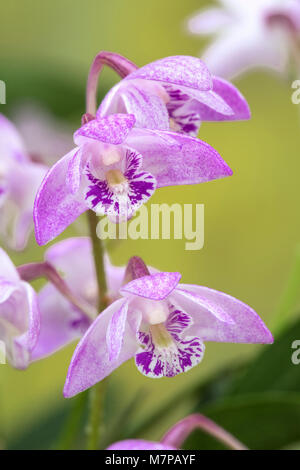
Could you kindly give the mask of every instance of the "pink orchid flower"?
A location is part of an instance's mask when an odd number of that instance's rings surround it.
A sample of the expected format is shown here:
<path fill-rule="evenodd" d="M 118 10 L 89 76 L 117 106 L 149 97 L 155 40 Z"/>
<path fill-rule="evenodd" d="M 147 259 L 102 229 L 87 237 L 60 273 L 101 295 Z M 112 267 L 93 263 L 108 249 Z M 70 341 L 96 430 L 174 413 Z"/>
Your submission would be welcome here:
<path fill-rule="evenodd" d="M 50 170 L 44 179 L 36 197 L 34 211 L 35 232 L 37 241 L 42 246 L 57 236 L 81 214 L 90 209 L 101 215 L 107 214 L 112 221 L 118 222 L 131 217 L 139 207 L 149 199 L 157 188 L 173 185 L 196 184 L 231 175 L 232 171 L 213 148 L 206 143 L 195 138 L 166 131 L 135 128 L 135 115 L 129 114 L 115 114 L 105 117 L 99 117 L 88 122 L 75 132 L 74 140 L 77 147 L 56 163 Z"/>
<path fill-rule="evenodd" d="M 12 123 L 0 113 L 0 236 L 12 249 L 19 250 L 23 250 L 27 243 L 29 235 L 33 228 L 33 208 L 35 195 L 48 168 L 45 165 L 32 162 L 26 150 L 22 140 L 18 132 Z"/>
<path fill-rule="evenodd" d="M 281 72 L 285 71 L 290 57 L 296 54 L 299 67 L 299 45 L 298 41 L 300 32 L 300 0 L 219 0 L 221 7 L 214 7 L 202 10 L 188 20 L 188 30 L 194 34 L 204 35 L 213 35 L 213 40 L 204 53 L 202 57 L 212 72 L 225 78 L 232 78 L 253 67 L 266 67 Z"/>
<path fill-rule="evenodd" d="M 132 258 L 128 265 L 127 272 L 131 272 L 133 280 L 122 286 L 119 291 L 121 297 L 106 308 L 91 325 L 77 346 L 71 361 L 64 389 L 64 397 L 71 397 L 94 385 L 130 358 L 135 357 L 136 366 L 141 373 L 151 378 L 170 377 L 187 371 L 201 362 L 205 349 L 204 342 L 209 341 L 244 343 L 272 343 L 273 339 L 271 334 L 255 311 L 240 301 L 226 294 L 202 286 L 179 284 L 181 276 L 178 272 L 157 272 L 150 274 L 140 258 Z M 134 274 L 138 269 L 139 277 L 135 278 Z"/>
<path fill-rule="evenodd" d="M 97 114 L 100 117 L 119 112 L 125 112 L 134 114 L 136 118 L 136 127 L 173 131 L 192 136 L 197 136 L 202 121 L 226 121 L 250 119 L 250 112 L 246 100 L 232 84 L 218 77 L 213 77 L 204 62 L 197 58 L 186 56 L 172 56 L 148 64 L 132 72 L 110 90 L 99 107 Z"/>

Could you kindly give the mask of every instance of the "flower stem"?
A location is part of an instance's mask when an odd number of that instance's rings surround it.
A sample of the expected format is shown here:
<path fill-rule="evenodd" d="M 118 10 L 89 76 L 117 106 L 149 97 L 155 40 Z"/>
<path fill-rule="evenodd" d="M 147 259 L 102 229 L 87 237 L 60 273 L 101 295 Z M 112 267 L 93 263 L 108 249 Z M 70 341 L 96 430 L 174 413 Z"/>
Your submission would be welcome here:
<path fill-rule="evenodd" d="M 88 78 L 86 94 L 86 113 L 92 115 L 96 115 L 97 103 L 97 88 L 98 78 L 105 64 L 117 72 L 122 79 L 127 75 L 133 71 L 137 69 L 137 66 L 130 61 L 124 57 L 118 54 L 104 51 L 101 51 L 95 58 L 91 66 Z"/>
<path fill-rule="evenodd" d="M 98 383 L 92 387 L 89 393 L 90 397 L 90 407 L 87 431 L 87 450 L 97 450 L 99 447 L 102 431 L 104 398 L 106 385 L 106 380 L 105 380 Z M 107 289 L 104 265 L 104 252 L 102 242 L 97 236 L 96 231 L 98 220 L 97 215 L 92 211 L 88 211 L 88 218 L 90 234 L 93 248 L 93 253 L 97 280 L 98 288 L 98 302 L 99 314 L 107 307 L 108 301 L 106 293 Z"/>
<path fill-rule="evenodd" d="M 249 450 L 243 444 L 227 431 L 208 418 L 200 414 L 193 414 L 181 420 L 168 431 L 162 439 L 160 443 L 179 449 L 190 433 L 196 429 L 200 429 L 210 435 L 214 437 L 231 449 L 236 450 Z"/>
<path fill-rule="evenodd" d="M 107 380 L 103 380 L 93 386 L 89 392 L 90 408 L 88 425 L 87 430 L 87 450 L 95 450 L 99 449 L 100 442 L 101 436 L 103 433 L 103 421 L 104 400 L 106 385 Z"/>
<path fill-rule="evenodd" d="M 104 261 L 104 254 L 103 243 L 97 236 L 96 229 L 97 231 L 97 225 L 99 220 L 95 212 L 90 210 L 87 214 L 89 226 L 90 236 L 92 243 L 97 282 L 98 290 L 98 312 L 100 313 L 107 307 L 108 303 L 107 294 L 106 296 L 107 289 L 106 278 L 105 274 Z"/>

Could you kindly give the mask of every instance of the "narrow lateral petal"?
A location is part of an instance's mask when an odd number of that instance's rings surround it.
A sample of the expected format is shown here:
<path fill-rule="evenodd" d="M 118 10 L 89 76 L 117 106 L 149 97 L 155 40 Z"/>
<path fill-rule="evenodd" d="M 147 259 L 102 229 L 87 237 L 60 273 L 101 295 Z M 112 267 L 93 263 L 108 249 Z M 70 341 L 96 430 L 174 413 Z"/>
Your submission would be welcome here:
<path fill-rule="evenodd" d="M 203 61 L 197 58 L 189 56 L 171 56 L 156 61 L 146 65 L 138 69 L 127 76 L 124 80 L 140 79 L 144 79 L 162 82 L 189 87 L 199 90 L 209 90 L 212 86 L 211 75 L 207 67 Z"/>
<path fill-rule="evenodd" d="M 181 278 L 181 274 L 177 272 L 160 272 L 148 276 L 144 276 L 140 278 L 134 280 L 130 282 L 121 288 L 120 292 L 135 295 L 146 298 L 154 300 L 161 300 L 167 297 L 173 290 L 178 284 Z"/>
<path fill-rule="evenodd" d="M 88 209 L 81 196 L 73 195 L 69 187 L 66 183 L 67 175 L 70 161 L 74 156 L 78 149 L 76 148 L 69 153 L 57 162 L 49 171 L 45 177 L 40 187 L 35 200 L 34 211 L 34 219 L 36 239 L 39 245 L 44 245 L 53 239 L 57 236 L 80 215 Z"/>

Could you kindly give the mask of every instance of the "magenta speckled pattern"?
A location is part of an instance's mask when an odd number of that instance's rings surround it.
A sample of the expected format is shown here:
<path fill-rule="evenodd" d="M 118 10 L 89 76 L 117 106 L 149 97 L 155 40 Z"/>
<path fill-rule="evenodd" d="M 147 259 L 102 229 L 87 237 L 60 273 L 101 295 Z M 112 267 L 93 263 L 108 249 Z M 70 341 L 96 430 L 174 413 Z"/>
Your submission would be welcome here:
<path fill-rule="evenodd" d="M 124 80 L 140 79 L 144 79 L 158 81 L 205 91 L 211 89 L 212 85 L 212 78 L 208 68 L 203 61 L 197 58 L 189 56 L 170 56 L 148 64 L 138 69 L 127 76 Z"/>
<path fill-rule="evenodd" d="M 121 292 L 134 295 L 154 300 L 161 300 L 167 297 L 173 290 L 179 282 L 181 278 L 181 274 L 177 272 L 162 272 L 158 273 L 136 279 L 130 282 L 121 288 Z"/>
<path fill-rule="evenodd" d="M 74 139 L 75 143 L 78 136 L 81 136 L 100 141 L 100 142 L 117 145 L 123 143 L 130 131 L 133 127 L 135 123 L 135 119 L 134 115 L 130 114 L 115 114 L 105 117 L 103 117 L 90 121 L 77 130 L 74 135 Z"/>

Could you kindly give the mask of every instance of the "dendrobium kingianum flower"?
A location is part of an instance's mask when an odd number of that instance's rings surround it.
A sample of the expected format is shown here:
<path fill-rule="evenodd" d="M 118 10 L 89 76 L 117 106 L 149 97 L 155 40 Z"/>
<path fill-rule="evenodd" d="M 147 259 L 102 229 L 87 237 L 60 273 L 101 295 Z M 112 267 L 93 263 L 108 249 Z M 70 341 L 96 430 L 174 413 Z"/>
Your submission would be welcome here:
<path fill-rule="evenodd" d="M 99 215 L 107 214 L 112 221 L 119 222 L 131 217 L 139 207 L 147 201 L 157 188 L 173 185 L 196 184 L 231 175 L 232 171 L 215 150 L 206 143 L 195 138 L 167 131 L 136 128 L 135 124 L 136 120 L 134 114 L 114 114 L 104 117 L 98 117 L 87 122 L 74 133 L 76 147 L 53 166 L 44 179 L 36 197 L 34 211 L 35 230 L 37 242 L 42 245 L 56 237 L 83 212 L 91 209 Z"/>
<path fill-rule="evenodd" d="M 43 358 L 52 354 L 72 341 L 80 338 L 97 316 L 97 283 L 90 239 L 85 237 L 77 237 L 64 240 L 50 247 L 45 254 L 44 263 L 32 263 L 15 268 L 8 255 L 0 248 L 0 340 L 5 342 L 9 362 L 16 368 L 24 369 L 32 362 Z M 118 291 L 123 281 L 125 268 L 113 267 L 106 256 L 105 263 L 105 269 L 108 289 L 107 297 L 112 301 L 119 297 Z M 49 281 L 37 294 L 27 282 L 41 277 L 45 278 Z"/>
<path fill-rule="evenodd" d="M 64 397 L 71 397 L 99 382 L 128 359 L 135 357 L 136 366 L 141 373 L 151 378 L 173 377 L 180 373 L 185 372 L 200 363 L 204 354 L 204 341 L 211 341 L 245 343 L 272 343 L 273 339 L 271 334 L 257 314 L 249 306 L 226 294 L 204 287 L 193 285 L 179 284 L 181 276 L 179 272 L 155 272 L 151 275 L 140 258 L 135 257 L 130 260 L 125 277 L 127 283 L 120 288 L 119 293 L 121 297 L 111 304 L 97 317 L 78 344 L 71 361 L 64 389 Z"/>
<path fill-rule="evenodd" d="M 0 114 L 0 235 L 7 245 L 16 250 L 21 250 L 25 248 L 29 235 L 33 228 L 33 208 L 35 196 L 39 186 L 47 171 L 47 167 L 43 164 L 35 163 L 31 160 L 26 150 L 22 140 L 16 128 L 7 118 Z"/>
<path fill-rule="evenodd" d="M 283 73 L 291 61 L 296 63 L 292 65 L 300 70 L 300 0 L 219 0 L 223 8 L 214 7 L 201 11 L 188 21 L 188 28 L 191 33 L 203 35 L 212 35 L 216 38 L 207 49 L 202 57 L 212 72 L 225 78 L 231 78 L 253 67 L 267 67 Z"/>
<path fill-rule="evenodd" d="M 228 82 L 218 77 L 213 77 L 204 62 L 199 59 L 188 56 L 172 56 L 154 62 L 137 69 L 129 74 L 109 91 L 99 108 L 97 113 L 99 117 L 118 112 L 125 112 L 135 114 L 137 127 L 165 130 L 169 130 L 192 136 L 197 136 L 201 121 L 227 121 L 249 119 L 250 115 L 248 104 L 237 88 Z"/>
<path fill-rule="evenodd" d="M 140 439 L 130 439 L 113 443 L 106 450 L 179 450 L 184 442 L 193 431 L 199 429 L 212 436 L 221 442 L 227 447 L 234 450 L 247 450 L 247 448 L 230 433 L 210 419 L 200 414 L 194 414 L 186 417 L 178 422 L 170 429 L 166 433 L 163 437 L 160 442 L 148 441 Z"/>

